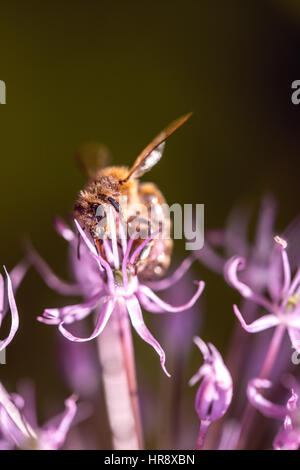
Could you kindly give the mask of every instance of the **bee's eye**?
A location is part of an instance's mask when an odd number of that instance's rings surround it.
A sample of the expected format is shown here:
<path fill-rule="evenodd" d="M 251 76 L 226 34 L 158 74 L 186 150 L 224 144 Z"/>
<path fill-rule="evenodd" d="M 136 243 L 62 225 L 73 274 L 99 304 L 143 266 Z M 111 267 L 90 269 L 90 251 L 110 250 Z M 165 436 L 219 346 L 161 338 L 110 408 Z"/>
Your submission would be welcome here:
<path fill-rule="evenodd" d="M 109 197 L 107 198 L 109 202 L 113 205 L 114 208 L 119 214 L 120 210 L 120 206 L 118 202 L 113 198 L 111 197 Z"/>
<path fill-rule="evenodd" d="M 99 206 L 98 204 L 92 203 L 94 204 L 90 204 L 90 210 L 95 214 L 96 214 Z"/>

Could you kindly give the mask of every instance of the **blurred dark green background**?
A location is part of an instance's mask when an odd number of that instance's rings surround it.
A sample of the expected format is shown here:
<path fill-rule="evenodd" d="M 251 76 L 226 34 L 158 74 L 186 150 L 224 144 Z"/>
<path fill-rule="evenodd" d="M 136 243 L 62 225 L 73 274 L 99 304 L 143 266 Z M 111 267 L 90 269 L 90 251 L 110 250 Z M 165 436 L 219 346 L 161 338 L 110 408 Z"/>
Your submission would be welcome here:
<path fill-rule="evenodd" d="M 284 228 L 299 210 L 300 107 L 291 103 L 291 82 L 300 78 L 300 7 L 297 1 L 175 1 L 58 1 L 29 1 L 2 1 L 0 7 L 0 77 L 7 85 L 7 104 L 0 107 L 1 236 L 0 259 L 10 270 L 22 255 L 22 236 L 29 235 L 38 249 L 61 275 L 66 275 L 65 245 L 52 230 L 52 217 L 69 213 L 84 179 L 74 162 L 74 152 L 79 145 L 90 140 L 98 140 L 110 146 L 116 164 L 131 164 L 138 153 L 168 122 L 189 111 L 194 111 L 194 117 L 168 141 L 164 157 L 148 176 L 161 188 L 169 203 L 205 203 L 205 224 L 207 228 L 223 227 L 233 204 L 244 202 L 257 206 L 262 195 L 271 191 L 278 200 L 279 209 L 278 228 Z M 22 327 L 7 352 L 7 366 L 1 366 L 1 376 L 14 388 L 18 377 L 30 376 L 36 381 L 43 405 L 50 399 L 66 396 L 63 385 L 58 382 L 53 348 L 57 329 L 38 324 L 35 319 L 45 306 L 61 305 L 66 301 L 46 288 L 33 271 L 23 284 L 18 295 Z M 197 276 L 210 281 L 206 293 L 205 336 L 224 349 L 232 322 L 231 306 L 234 295 L 224 283 L 199 267 Z M 154 352 L 140 341 L 136 341 L 138 349 L 154 369 L 153 375 L 161 374 Z M 184 257 L 183 244 L 178 243 L 177 254 Z"/>

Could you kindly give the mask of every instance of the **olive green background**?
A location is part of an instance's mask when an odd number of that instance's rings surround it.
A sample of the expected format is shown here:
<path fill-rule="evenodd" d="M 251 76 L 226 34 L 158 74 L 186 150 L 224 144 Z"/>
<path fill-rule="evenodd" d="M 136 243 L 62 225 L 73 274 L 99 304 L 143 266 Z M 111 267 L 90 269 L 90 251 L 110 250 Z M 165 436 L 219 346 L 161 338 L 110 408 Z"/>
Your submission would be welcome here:
<path fill-rule="evenodd" d="M 7 104 L 0 106 L 0 198 L 1 232 L 0 259 L 10 270 L 22 256 L 22 238 L 27 235 L 59 274 L 66 276 L 65 243 L 58 238 L 52 228 L 52 217 L 69 213 L 84 179 L 74 162 L 74 151 L 83 142 L 95 140 L 108 144 L 116 164 L 131 164 L 138 153 L 166 124 L 186 112 L 194 111 L 193 118 L 168 141 L 163 159 L 144 180 L 151 179 L 161 188 L 169 203 L 205 203 L 205 224 L 207 228 L 223 227 L 233 204 L 244 202 L 257 208 L 262 195 L 271 191 L 278 200 L 278 228 L 283 229 L 299 211 L 299 194 L 300 106 L 291 103 L 291 82 L 300 78 L 300 8 L 297 1 L 163 1 L 59 1 L 43 2 L 29 1 L 2 1 L 0 7 L 0 77 L 7 85 Z M 63 305 L 66 301 L 46 288 L 35 273 L 30 272 L 17 297 L 21 318 L 21 327 L 14 341 L 7 350 L 7 366 L 0 366 L 1 376 L 13 390 L 19 377 L 32 377 L 37 384 L 42 406 L 66 395 L 65 385 L 57 379 L 57 359 L 53 354 L 57 334 L 57 329 L 36 323 L 36 317 L 45 306 Z M 198 266 L 197 276 L 208 281 L 205 300 L 206 312 L 203 335 L 224 350 L 233 321 L 231 307 L 236 295 L 217 277 Z M 145 359 L 154 378 L 161 374 L 155 352 L 137 339 L 140 369 Z M 178 256 L 184 257 L 183 244 L 179 242 L 176 249 Z M 151 316 L 147 314 L 147 321 L 151 326 Z"/>

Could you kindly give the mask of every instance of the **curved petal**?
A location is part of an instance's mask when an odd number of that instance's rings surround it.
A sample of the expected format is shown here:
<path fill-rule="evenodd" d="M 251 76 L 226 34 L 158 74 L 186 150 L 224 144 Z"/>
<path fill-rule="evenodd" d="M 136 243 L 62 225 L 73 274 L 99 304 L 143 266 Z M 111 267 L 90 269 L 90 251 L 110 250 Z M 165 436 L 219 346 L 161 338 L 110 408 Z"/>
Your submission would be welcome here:
<path fill-rule="evenodd" d="M 300 352 L 300 327 L 297 328 L 292 326 L 288 326 L 288 332 L 292 346 L 299 354 Z M 300 322 L 300 319 L 299 320 Z"/>
<path fill-rule="evenodd" d="M 291 296 L 293 295 L 297 288 L 300 284 L 300 267 L 296 272 L 295 276 L 294 276 L 287 293 L 284 299 L 283 304 L 285 306 Z"/>
<path fill-rule="evenodd" d="M 296 272 L 296 273 L 291 284 L 290 290 L 290 294 L 294 293 L 294 292 L 296 289 L 300 284 L 300 267 Z"/>
<path fill-rule="evenodd" d="M 9 273 L 14 293 L 16 292 L 16 291 L 19 287 L 24 277 L 27 272 L 29 267 L 29 262 L 25 259 L 24 259 L 13 268 Z"/>
<path fill-rule="evenodd" d="M 50 428 L 42 431 L 42 435 L 40 440 L 41 448 L 45 450 L 53 450 L 61 448 L 66 438 L 68 432 L 72 424 L 74 418 L 77 411 L 77 407 L 76 403 L 77 397 L 75 396 L 70 396 L 65 402 L 65 406 L 66 408 L 61 418 L 59 425 L 55 428 Z"/>
<path fill-rule="evenodd" d="M 276 202 L 274 198 L 270 195 L 266 195 L 262 200 L 257 223 L 255 236 L 255 240 L 254 244 L 256 252 L 263 260 L 272 248 L 274 232 L 275 221 L 276 215 Z"/>
<path fill-rule="evenodd" d="M 206 344 L 200 337 L 196 336 L 193 339 L 194 342 L 201 352 L 203 356 L 203 359 L 206 361 L 210 358 L 211 354 L 207 345 Z"/>
<path fill-rule="evenodd" d="M 5 292 L 4 291 L 5 289 L 5 285 L 3 277 L 1 273 L 0 274 L 0 327 L 4 316 L 5 296 Z"/>
<path fill-rule="evenodd" d="M 68 324 L 81 319 L 85 318 L 95 307 L 98 304 L 102 297 L 100 293 L 98 293 L 87 301 L 79 304 L 70 305 L 59 308 L 53 308 L 45 309 L 43 313 L 43 318 L 57 323 L 61 323 L 61 321 Z"/>
<path fill-rule="evenodd" d="M 259 295 L 254 293 L 250 287 L 246 284 L 240 281 L 238 278 L 237 272 L 245 267 L 245 259 L 238 256 L 234 256 L 225 263 L 224 270 L 224 274 L 226 279 L 228 283 L 234 287 L 243 297 L 248 299 L 264 307 L 271 312 L 272 308 L 272 304 L 268 300 L 263 297 Z"/>
<path fill-rule="evenodd" d="M 272 387 L 272 384 L 269 380 L 257 378 L 255 378 L 249 381 L 247 389 L 247 395 L 250 403 L 264 415 L 268 417 L 281 419 L 285 417 L 288 412 L 286 406 L 282 406 L 275 404 L 263 397 L 259 390 L 262 389 L 268 389 Z"/>
<path fill-rule="evenodd" d="M 14 295 L 15 294 L 29 268 L 29 264 L 27 260 L 23 260 L 15 266 L 10 272 L 9 274 L 13 291 Z M 9 307 L 8 297 L 6 294 L 7 284 L 7 280 L 6 283 L 0 274 L 0 326 L 2 321 L 6 314 Z"/>
<path fill-rule="evenodd" d="M 137 292 L 137 297 L 142 307 L 149 312 L 154 313 L 162 313 L 166 311 L 164 309 L 153 302 L 145 295 L 141 292 Z"/>
<path fill-rule="evenodd" d="M 205 376 L 209 374 L 211 370 L 211 366 L 210 366 L 207 364 L 203 364 L 199 369 L 189 380 L 188 384 L 189 386 L 193 386 L 198 382 Z"/>
<path fill-rule="evenodd" d="M 198 286 L 197 290 L 190 300 L 187 303 L 180 306 L 172 306 L 161 299 L 148 287 L 143 285 L 139 287 L 139 292 L 141 292 L 158 306 L 162 308 L 164 311 L 171 312 L 175 313 L 184 311 L 192 307 L 198 299 L 203 291 L 205 284 L 202 280 L 201 282 L 197 282 Z"/>
<path fill-rule="evenodd" d="M 170 375 L 166 369 L 165 364 L 165 353 L 164 351 L 158 342 L 152 335 L 146 326 L 144 322 L 140 305 L 138 301 L 134 295 L 126 299 L 126 304 L 127 308 L 132 324 L 134 328 L 142 339 L 153 347 L 156 351 L 160 357 L 161 366 L 166 375 L 170 378 Z"/>
<path fill-rule="evenodd" d="M 241 324 L 241 325 L 247 332 L 252 333 L 256 333 L 270 328 L 276 326 L 280 323 L 280 319 L 276 316 L 271 314 L 270 315 L 266 315 L 256 320 L 250 324 L 248 325 L 245 321 L 240 311 L 236 305 L 234 305 L 233 308 L 234 312 Z"/>
<path fill-rule="evenodd" d="M 6 339 L 0 341 L 0 351 L 2 350 L 11 342 L 15 335 L 18 329 L 19 325 L 19 316 L 13 292 L 13 289 L 10 277 L 5 267 L 4 268 L 7 278 L 8 300 L 10 308 L 11 314 L 11 327 L 8 335 Z"/>
<path fill-rule="evenodd" d="M 75 234 L 74 233 L 64 221 L 58 217 L 55 217 L 53 223 L 55 229 L 58 234 L 63 237 L 66 241 L 71 242 L 75 240 L 76 238 Z"/>
<path fill-rule="evenodd" d="M 63 295 L 70 296 L 74 295 L 78 295 L 82 292 L 79 285 L 67 282 L 61 279 L 55 274 L 44 260 L 40 256 L 31 245 L 27 245 L 27 254 L 29 260 L 39 273 L 49 288 Z"/>
<path fill-rule="evenodd" d="M 76 219 L 74 219 L 74 221 L 78 231 L 87 247 L 92 255 L 94 257 L 98 264 L 100 271 L 103 271 L 104 269 L 102 265 L 101 264 L 99 256 L 95 247 L 88 237 L 86 235 L 84 231 Z"/>
<path fill-rule="evenodd" d="M 107 323 L 113 311 L 115 304 L 115 299 L 111 299 L 106 302 L 97 320 L 96 325 L 94 330 L 90 336 L 86 338 L 82 338 L 74 336 L 74 335 L 64 328 L 64 322 L 59 323 L 59 330 L 62 334 L 65 337 L 69 340 L 75 342 L 84 342 L 89 341 L 95 338 L 101 334 Z"/>
<path fill-rule="evenodd" d="M 174 272 L 172 275 L 162 280 L 158 281 L 147 282 L 147 286 L 157 291 L 165 290 L 180 280 L 188 270 L 192 264 L 195 260 L 195 256 L 191 255 L 190 256 L 186 258 Z"/>
<path fill-rule="evenodd" d="M 77 228 L 86 245 L 90 251 L 95 260 L 97 261 L 100 271 L 104 271 L 105 270 L 107 277 L 107 282 L 112 292 L 114 289 L 114 278 L 112 270 L 109 264 L 97 251 L 95 247 L 86 235 L 84 231 L 79 224 L 75 218 L 74 220 Z"/>
<path fill-rule="evenodd" d="M 195 253 L 195 255 L 200 262 L 211 270 L 217 273 L 222 274 L 223 272 L 225 261 L 226 261 L 224 257 L 223 257 L 215 250 L 214 249 L 209 243 L 205 242 L 203 248 Z"/>
<path fill-rule="evenodd" d="M 162 228 L 161 228 L 150 234 L 148 238 L 141 243 L 134 251 L 130 258 L 130 264 L 134 264 L 136 259 L 142 251 L 147 245 L 150 241 L 154 239 L 156 236 L 157 235 L 162 232 Z"/>

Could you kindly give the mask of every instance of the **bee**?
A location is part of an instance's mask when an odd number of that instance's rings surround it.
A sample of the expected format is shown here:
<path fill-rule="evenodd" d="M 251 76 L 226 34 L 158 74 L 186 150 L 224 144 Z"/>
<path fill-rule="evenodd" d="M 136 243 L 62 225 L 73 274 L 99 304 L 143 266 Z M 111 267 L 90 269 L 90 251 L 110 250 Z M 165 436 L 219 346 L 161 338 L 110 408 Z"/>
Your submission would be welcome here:
<path fill-rule="evenodd" d="M 139 224 L 147 226 L 152 230 L 150 219 L 150 214 L 157 214 L 157 218 L 163 218 L 162 230 L 170 232 L 171 223 L 170 216 L 162 213 L 162 205 L 166 202 L 162 193 L 154 183 L 140 183 L 139 178 L 147 172 L 161 159 L 166 139 L 172 134 L 190 117 L 191 112 L 174 121 L 155 137 L 138 156 L 131 168 L 118 166 L 106 166 L 108 150 L 103 146 L 89 144 L 81 148 L 77 156 L 89 179 L 86 185 L 80 192 L 74 206 L 74 215 L 84 230 L 89 232 L 98 250 L 104 255 L 102 247 L 103 229 L 99 233 L 99 219 L 101 219 L 101 207 L 108 204 L 112 206 L 116 212 L 120 212 L 120 202 L 125 196 L 126 200 L 126 212 L 122 211 L 122 216 L 128 224 L 135 222 L 142 204 L 146 209 L 146 218 L 143 211 L 144 217 L 139 220 Z M 173 242 L 171 238 L 162 236 L 154 239 L 142 250 L 136 263 L 135 268 L 141 279 L 152 280 L 163 276 L 170 264 Z M 144 238 L 139 238 L 135 243 L 142 243 Z"/>

